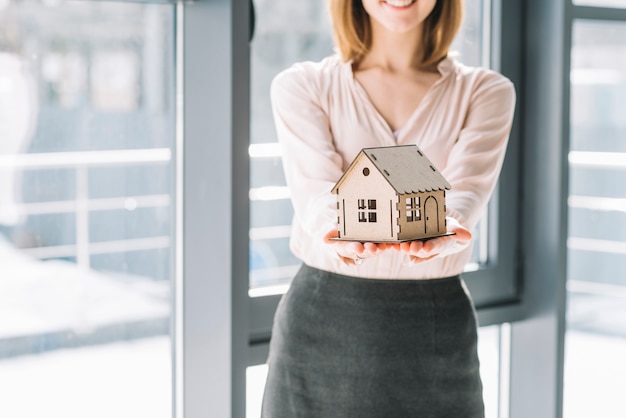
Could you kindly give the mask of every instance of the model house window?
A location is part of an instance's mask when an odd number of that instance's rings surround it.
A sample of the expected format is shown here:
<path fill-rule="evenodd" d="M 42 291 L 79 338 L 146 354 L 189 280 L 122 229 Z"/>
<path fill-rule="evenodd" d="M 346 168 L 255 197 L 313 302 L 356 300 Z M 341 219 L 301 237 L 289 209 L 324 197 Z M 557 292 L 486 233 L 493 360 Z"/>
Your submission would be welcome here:
<path fill-rule="evenodd" d="M 407 222 L 412 222 L 421 220 L 420 205 L 420 197 L 410 197 L 406 199 L 406 216 Z"/>
<path fill-rule="evenodd" d="M 358 199 L 358 216 L 359 222 L 377 222 L 376 209 L 376 199 L 368 199 L 366 207 L 366 199 Z"/>

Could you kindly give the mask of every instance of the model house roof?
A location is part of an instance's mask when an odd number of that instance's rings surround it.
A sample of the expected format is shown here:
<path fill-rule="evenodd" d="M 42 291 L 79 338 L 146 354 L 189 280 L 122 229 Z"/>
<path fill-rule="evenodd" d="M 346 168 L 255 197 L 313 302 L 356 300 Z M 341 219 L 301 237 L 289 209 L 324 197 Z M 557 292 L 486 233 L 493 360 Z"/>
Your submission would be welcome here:
<path fill-rule="evenodd" d="M 361 158 L 368 158 L 372 164 L 383 176 L 395 190 L 398 194 L 406 194 L 432 191 L 437 190 L 448 190 L 452 187 L 443 176 L 416 145 L 399 146 L 370 148 L 363 148 L 333 188 L 332 192 L 336 193 L 339 186 L 356 165 Z"/>

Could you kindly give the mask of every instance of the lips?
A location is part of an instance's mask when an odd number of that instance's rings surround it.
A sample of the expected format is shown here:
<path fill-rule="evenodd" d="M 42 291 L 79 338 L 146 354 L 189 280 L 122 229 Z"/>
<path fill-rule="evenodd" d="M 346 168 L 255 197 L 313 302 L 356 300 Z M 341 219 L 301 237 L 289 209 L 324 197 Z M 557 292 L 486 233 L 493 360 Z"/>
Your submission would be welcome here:
<path fill-rule="evenodd" d="M 385 3 L 390 6 L 397 8 L 404 8 L 409 6 L 413 4 L 416 0 L 386 0 Z"/>

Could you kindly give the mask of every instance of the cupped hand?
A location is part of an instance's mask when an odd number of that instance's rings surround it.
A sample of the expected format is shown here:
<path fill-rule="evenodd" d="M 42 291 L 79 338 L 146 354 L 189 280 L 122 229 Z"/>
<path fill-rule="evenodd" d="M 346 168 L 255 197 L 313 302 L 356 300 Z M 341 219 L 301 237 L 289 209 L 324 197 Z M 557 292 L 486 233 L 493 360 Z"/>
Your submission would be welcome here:
<path fill-rule="evenodd" d="M 447 218 L 447 230 L 454 233 L 454 235 L 443 236 L 427 240 L 418 240 L 400 243 L 399 250 L 409 255 L 409 260 L 413 263 L 421 263 L 432 259 L 444 253 L 456 245 L 464 246 L 471 240 L 472 236 L 470 231 L 453 218 Z"/>
<path fill-rule="evenodd" d="M 333 245 L 340 259 L 346 264 L 352 265 L 357 264 L 356 260 L 360 258 L 364 260 L 377 255 L 393 247 L 393 244 L 366 242 L 333 240 L 330 238 L 338 238 L 338 230 L 330 230 L 324 237 L 324 242 Z"/>

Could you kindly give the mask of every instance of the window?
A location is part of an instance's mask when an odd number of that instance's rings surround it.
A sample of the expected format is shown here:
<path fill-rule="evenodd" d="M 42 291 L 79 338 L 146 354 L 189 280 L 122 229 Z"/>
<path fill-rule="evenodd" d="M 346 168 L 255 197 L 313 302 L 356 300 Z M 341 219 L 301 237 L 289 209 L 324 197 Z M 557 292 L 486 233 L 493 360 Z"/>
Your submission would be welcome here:
<path fill-rule="evenodd" d="M 420 197 L 407 197 L 406 200 L 406 218 L 407 222 L 412 222 L 421 220 L 420 201 Z"/>
<path fill-rule="evenodd" d="M 254 293 L 254 289 L 288 284 L 301 263 L 292 254 L 289 248 L 290 227 L 293 211 L 284 179 L 281 158 L 281 148 L 276 140 L 269 93 L 270 83 L 275 75 L 296 61 L 307 60 L 318 60 L 333 53 L 333 45 L 331 27 L 327 12 L 327 2 L 316 0 L 309 0 L 296 3 L 290 0 L 255 1 L 256 25 L 250 52 L 250 185 L 250 287 Z"/>
<path fill-rule="evenodd" d="M 2 398 L 0 416 L 63 416 L 69 418 L 93 416 L 95 407 L 103 416 L 130 416 L 170 417 L 172 400 L 170 330 L 174 235 L 174 96 L 174 7 L 170 5 L 59 1 L 52 3 L 4 2 L 0 7 L 0 275 L 0 383 L 14 395 Z"/>
<path fill-rule="evenodd" d="M 365 203 L 366 199 L 357 199 L 358 214 L 358 218 L 359 222 L 370 222 L 374 223 L 377 221 L 376 214 L 376 200 L 372 199 L 367 199 L 367 209 Z"/>
<path fill-rule="evenodd" d="M 622 110 L 626 105 L 626 22 L 579 19 L 573 21 L 570 82 L 570 126 L 569 175 L 567 259 L 567 326 L 566 339 L 564 409 L 567 415 L 580 415 L 617 416 L 626 414 L 620 394 L 614 389 L 621 386 L 626 368 L 622 353 L 626 347 L 626 278 L 622 273 L 626 270 L 626 194 L 623 185 L 626 180 L 626 115 Z M 597 366 L 592 368 L 586 366 L 593 361 Z"/>

